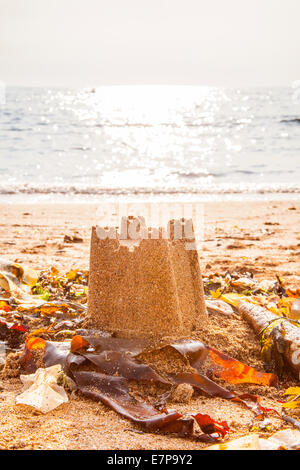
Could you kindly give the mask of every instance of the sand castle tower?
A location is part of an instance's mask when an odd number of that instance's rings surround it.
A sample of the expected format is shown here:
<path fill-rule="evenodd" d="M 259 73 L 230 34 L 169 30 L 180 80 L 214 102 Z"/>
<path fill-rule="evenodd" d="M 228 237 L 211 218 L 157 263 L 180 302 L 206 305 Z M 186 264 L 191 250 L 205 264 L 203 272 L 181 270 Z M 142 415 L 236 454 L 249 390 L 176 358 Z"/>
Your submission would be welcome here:
<path fill-rule="evenodd" d="M 91 241 L 89 291 L 88 312 L 86 326 L 110 332 L 122 337 L 159 338 L 168 336 L 177 337 L 189 335 L 200 325 L 208 321 L 205 305 L 203 287 L 198 256 L 194 243 L 192 220 L 170 220 L 167 227 L 148 228 L 143 217 L 128 216 L 121 219 L 121 227 L 93 227 Z"/>

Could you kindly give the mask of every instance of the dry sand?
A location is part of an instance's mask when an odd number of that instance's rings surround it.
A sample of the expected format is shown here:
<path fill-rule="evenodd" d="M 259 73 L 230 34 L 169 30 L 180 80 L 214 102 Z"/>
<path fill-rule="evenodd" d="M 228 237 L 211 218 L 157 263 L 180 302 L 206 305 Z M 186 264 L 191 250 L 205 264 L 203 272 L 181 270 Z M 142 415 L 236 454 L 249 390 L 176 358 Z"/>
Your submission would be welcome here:
<path fill-rule="evenodd" d="M 252 271 L 258 279 L 273 279 L 277 273 L 292 285 L 299 286 L 300 274 L 299 260 L 300 256 L 300 202 L 266 202 L 233 202 L 205 204 L 205 238 L 200 256 L 203 275 L 219 271 L 234 270 Z M 14 403 L 15 397 L 22 389 L 19 379 L 0 380 L 0 448 L 22 449 L 199 449 L 205 445 L 187 439 L 144 433 L 134 424 L 124 419 L 102 404 L 74 396 L 69 403 L 44 416 L 30 409 Z M 90 226 L 97 224 L 95 205 L 52 204 L 20 205 L 0 205 L 0 257 L 29 265 L 38 270 L 54 266 L 64 271 L 73 268 L 87 269 L 89 261 Z M 214 330 L 211 334 L 204 333 L 198 338 L 241 360 L 262 370 L 262 363 L 259 356 L 259 343 L 250 327 L 242 320 L 235 316 L 228 320 L 216 313 L 211 317 Z M 173 404 L 180 411 L 208 413 L 215 419 L 226 420 L 231 428 L 230 438 L 247 434 L 254 415 L 241 405 L 217 398 L 213 399 L 195 393 L 189 404 Z M 282 398 L 282 390 L 291 384 L 285 382 L 279 390 L 247 385 L 227 387 L 235 390 L 263 395 L 262 404 L 280 409 L 276 399 Z M 83 242 L 68 243 L 64 240 L 65 235 L 81 237 Z M 282 426 L 281 420 L 272 417 L 273 431 Z"/>
<path fill-rule="evenodd" d="M 244 268 L 253 271 L 257 278 L 271 277 L 279 273 L 291 281 L 299 281 L 300 275 L 299 259 L 300 255 L 300 202 L 278 202 L 268 201 L 250 202 L 205 203 L 205 235 L 201 258 L 202 269 L 204 273 Z M 0 254 L 12 260 L 27 263 L 31 266 L 40 269 L 51 264 L 61 269 L 68 269 L 72 266 L 88 269 L 89 259 L 89 247 L 91 226 L 97 223 L 96 210 L 98 206 L 90 204 L 53 204 L 13 205 L 0 205 Z M 83 243 L 64 243 L 64 234 L 72 236 L 78 234 L 83 238 Z"/>

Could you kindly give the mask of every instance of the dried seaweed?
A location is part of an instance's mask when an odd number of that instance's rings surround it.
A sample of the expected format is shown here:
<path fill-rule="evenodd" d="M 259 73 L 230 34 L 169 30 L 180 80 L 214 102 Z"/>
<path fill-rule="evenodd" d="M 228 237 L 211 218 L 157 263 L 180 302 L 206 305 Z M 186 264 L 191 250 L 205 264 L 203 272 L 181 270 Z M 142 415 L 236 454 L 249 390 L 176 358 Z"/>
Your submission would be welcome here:
<path fill-rule="evenodd" d="M 257 418 L 274 411 L 261 406 L 259 396 L 250 394 L 238 394 L 214 382 L 213 376 L 232 384 L 248 383 L 271 387 L 277 384 L 276 375 L 258 371 L 196 340 L 185 340 L 163 344 L 152 344 L 150 340 L 139 340 L 113 337 L 106 332 L 79 330 L 86 310 L 88 273 L 72 270 L 64 276 L 54 268 L 44 271 L 39 277 L 34 273 L 12 263 L 1 263 L 0 267 L 0 287 L 7 287 L 0 292 L 0 339 L 5 341 L 15 349 L 26 342 L 20 361 L 22 370 L 26 373 L 33 373 L 42 362 L 44 368 L 60 363 L 65 373 L 72 378 L 83 395 L 101 401 L 125 417 L 134 421 L 146 430 L 175 433 L 180 436 L 192 436 L 204 442 L 211 442 L 228 434 L 228 426 L 224 421 L 218 422 L 204 414 L 185 415 L 165 409 L 173 388 L 180 384 L 188 384 L 207 396 L 218 397 L 239 403 L 249 408 Z M 286 352 L 285 333 L 281 326 L 287 322 L 297 328 L 295 320 L 286 320 L 292 312 L 293 303 L 299 296 L 299 292 L 286 289 L 280 279 L 272 283 L 257 283 L 249 273 L 241 275 L 226 273 L 225 276 L 213 275 L 209 280 L 204 279 L 206 292 L 212 292 L 213 298 L 220 298 L 235 307 L 247 304 L 243 309 L 263 308 L 278 322 L 271 326 L 269 322 L 262 334 L 265 357 L 276 347 L 278 364 Z M 139 356 L 145 352 L 162 350 L 170 347 L 179 354 L 189 366 L 186 371 L 161 374 L 155 367 L 141 361 Z M 140 401 L 131 394 L 129 384 L 132 380 L 136 382 L 157 383 L 166 390 L 155 400 Z M 73 336 L 72 341 L 57 342 L 57 335 L 67 330 Z M 204 434 L 194 433 L 194 423 L 198 424 Z"/>

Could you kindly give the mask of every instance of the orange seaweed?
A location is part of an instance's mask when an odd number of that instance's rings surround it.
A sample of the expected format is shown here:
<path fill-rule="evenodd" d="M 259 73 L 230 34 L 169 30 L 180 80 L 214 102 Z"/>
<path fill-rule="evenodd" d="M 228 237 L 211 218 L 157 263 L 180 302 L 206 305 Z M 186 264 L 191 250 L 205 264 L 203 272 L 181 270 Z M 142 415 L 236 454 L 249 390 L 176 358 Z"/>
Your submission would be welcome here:
<path fill-rule="evenodd" d="M 224 436 L 228 433 L 230 428 L 229 427 L 226 421 L 218 422 L 211 418 L 209 415 L 199 413 L 195 415 L 192 415 L 201 429 L 205 434 L 212 434 L 217 433 L 220 437 L 224 438 Z"/>
<path fill-rule="evenodd" d="M 276 374 L 260 372 L 255 369 L 212 348 L 209 348 L 209 354 L 212 361 L 217 367 L 213 371 L 216 376 L 231 384 L 249 383 L 267 386 L 274 386 L 279 382 Z"/>
<path fill-rule="evenodd" d="M 80 335 L 76 335 L 72 338 L 70 350 L 72 354 L 73 353 L 81 349 L 87 349 L 89 346 L 90 345 L 88 341 L 81 336 Z"/>
<path fill-rule="evenodd" d="M 25 343 L 25 348 L 29 350 L 30 351 L 40 349 L 45 349 L 46 345 L 46 341 L 44 339 L 37 337 L 31 337 L 27 339 Z"/>

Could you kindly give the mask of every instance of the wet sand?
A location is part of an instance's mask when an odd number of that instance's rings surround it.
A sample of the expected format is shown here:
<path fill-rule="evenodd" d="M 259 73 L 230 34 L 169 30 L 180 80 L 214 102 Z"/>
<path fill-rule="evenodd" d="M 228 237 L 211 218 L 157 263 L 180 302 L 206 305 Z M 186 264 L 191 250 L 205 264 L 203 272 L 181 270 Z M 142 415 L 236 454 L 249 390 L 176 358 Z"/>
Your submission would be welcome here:
<path fill-rule="evenodd" d="M 251 271 L 259 279 L 273 279 L 277 274 L 286 279 L 291 286 L 299 286 L 300 274 L 300 202 L 233 202 L 205 204 L 205 233 L 200 258 L 203 274 L 239 270 Z M 22 449 L 199 449 L 204 445 L 188 439 L 145 433 L 132 423 L 100 403 L 76 396 L 68 403 L 48 414 L 44 415 L 14 403 L 15 397 L 22 389 L 19 379 L 4 380 L 0 378 L 0 448 Z M 0 207 L 0 257 L 26 264 L 38 270 L 54 266 L 64 271 L 74 268 L 87 269 L 89 264 L 89 247 L 91 226 L 97 222 L 95 205 L 68 204 L 2 205 Z M 190 404 L 173 404 L 179 411 L 209 413 L 214 419 L 227 420 L 231 429 L 230 438 L 247 434 L 254 415 L 241 405 L 217 398 L 207 398 L 195 393 Z M 240 323 L 238 328 L 244 329 L 245 358 L 241 353 L 242 342 L 238 346 L 240 360 L 263 367 L 259 360 L 259 343 L 249 326 Z M 256 386 L 244 385 L 232 389 L 263 395 L 264 406 L 279 408 L 275 401 L 283 390 L 265 389 Z M 219 316 L 215 314 L 213 324 L 219 326 L 218 333 L 234 345 L 236 334 L 233 318 L 230 325 Z M 273 431 L 283 426 L 281 421 L 272 417 Z M 64 236 L 77 237 L 77 242 L 68 241 Z"/>

